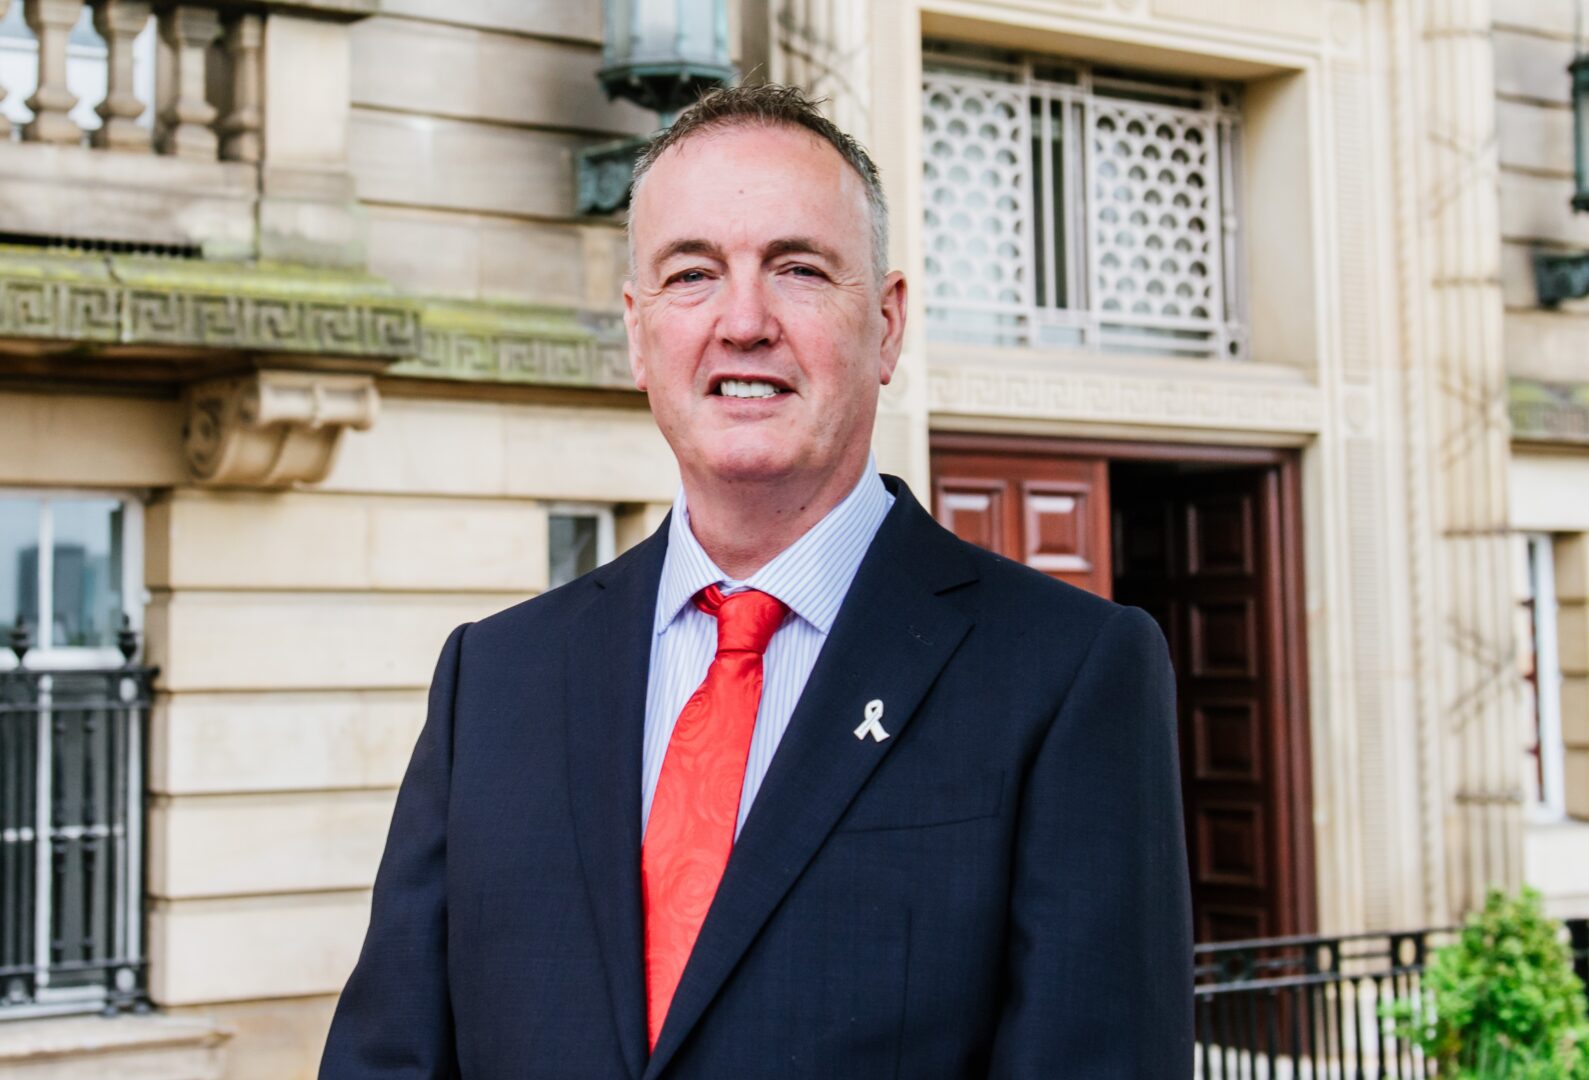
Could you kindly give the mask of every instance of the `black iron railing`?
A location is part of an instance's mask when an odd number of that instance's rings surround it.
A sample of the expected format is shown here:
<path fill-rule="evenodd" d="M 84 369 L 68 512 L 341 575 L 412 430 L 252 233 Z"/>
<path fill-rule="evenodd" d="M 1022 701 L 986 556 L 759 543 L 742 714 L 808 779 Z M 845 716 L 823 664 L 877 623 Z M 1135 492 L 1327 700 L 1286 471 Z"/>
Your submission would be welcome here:
<path fill-rule="evenodd" d="M 1195 953 L 1195 1013 L 1199 1080 L 1382 1080 L 1431 1077 L 1433 1068 L 1409 1042 L 1396 1037 L 1392 1024 L 1380 1017 L 1380 1005 L 1417 994 L 1429 954 L 1456 934 L 1451 929 L 1327 937 L 1293 937 L 1196 946 Z M 1589 986 L 1589 918 L 1566 922 L 1578 974 Z"/>
<path fill-rule="evenodd" d="M 11 638 L 20 667 L 0 672 L 0 1017 L 145 1007 L 143 920 L 143 765 L 153 669 L 132 663 L 137 641 L 125 630 L 121 641 L 123 665 L 92 669 L 38 669 L 26 666 L 27 636 L 18 629 Z"/>

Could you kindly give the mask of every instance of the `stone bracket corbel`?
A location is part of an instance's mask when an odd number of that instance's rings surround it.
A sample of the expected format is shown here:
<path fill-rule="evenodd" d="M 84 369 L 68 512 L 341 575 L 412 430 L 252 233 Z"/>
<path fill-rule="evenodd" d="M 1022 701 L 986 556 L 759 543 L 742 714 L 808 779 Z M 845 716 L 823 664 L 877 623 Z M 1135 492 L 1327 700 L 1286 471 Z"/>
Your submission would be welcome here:
<path fill-rule="evenodd" d="M 344 430 L 369 430 L 378 416 L 379 398 L 372 376 L 288 371 L 263 371 L 244 376 L 217 379 L 191 384 L 184 393 L 187 408 L 183 434 L 184 454 L 196 478 L 205 484 L 273 488 L 323 481 L 330 472 Z"/>

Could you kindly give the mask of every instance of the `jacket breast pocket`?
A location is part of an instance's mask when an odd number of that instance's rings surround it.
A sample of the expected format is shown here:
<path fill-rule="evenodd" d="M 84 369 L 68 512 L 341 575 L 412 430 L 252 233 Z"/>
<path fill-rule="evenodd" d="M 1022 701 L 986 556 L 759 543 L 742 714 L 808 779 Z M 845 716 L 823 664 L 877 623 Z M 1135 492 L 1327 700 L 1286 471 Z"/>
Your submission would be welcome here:
<path fill-rule="evenodd" d="M 864 832 L 899 829 L 914 829 L 954 824 L 989 817 L 998 813 L 1003 792 L 1003 774 L 982 773 L 923 783 L 873 783 L 860 792 L 836 827 L 836 832 Z"/>

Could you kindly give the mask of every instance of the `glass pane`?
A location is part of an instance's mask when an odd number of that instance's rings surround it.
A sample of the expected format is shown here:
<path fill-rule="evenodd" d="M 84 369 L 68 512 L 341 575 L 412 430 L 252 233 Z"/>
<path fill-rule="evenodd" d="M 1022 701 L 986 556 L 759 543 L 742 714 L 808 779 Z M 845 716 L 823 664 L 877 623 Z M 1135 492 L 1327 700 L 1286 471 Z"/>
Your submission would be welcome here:
<path fill-rule="evenodd" d="M 34 498 L 0 496 L 0 637 L 7 635 L 20 616 L 25 620 L 36 642 L 39 613 L 39 535 L 42 501 Z"/>
<path fill-rule="evenodd" d="M 549 552 L 550 558 L 549 584 L 553 589 L 597 568 L 598 518 L 594 516 L 552 515 L 549 520 L 550 524 Z"/>
<path fill-rule="evenodd" d="M 53 534 L 53 622 L 51 642 L 54 646 L 114 646 L 123 606 L 121 571 L 122 505 L 114 499 L 52 500 Z"/>

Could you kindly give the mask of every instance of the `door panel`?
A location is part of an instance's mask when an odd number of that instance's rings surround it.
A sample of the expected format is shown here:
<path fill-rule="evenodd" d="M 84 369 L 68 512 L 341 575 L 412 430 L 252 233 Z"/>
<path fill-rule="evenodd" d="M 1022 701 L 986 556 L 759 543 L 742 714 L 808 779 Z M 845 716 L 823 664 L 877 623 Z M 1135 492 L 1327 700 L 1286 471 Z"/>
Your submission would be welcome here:
<path fill-rule="evenodd" d="M 1300 610 L 1294 602 L 1296 546 L 1294 467 L 1276 460 L 1232 462 L 1215 450 L 1202 454 L 1209 466 L 1177 462 L 1157 448 L 1130 447 L 1111 462 L 1113 443 L 1062 444 L 1033 439 L 1010 441 L 949 435 L 933 447 L 934 511 L 941 522 L 965 539 L 1077 585 L 1147 610 L 1165 632 L 1177 676 L 1181 769 L 1196 939 L 1203 942 L 1307 932 L 1312 929 L 1307 740 L 1301 705 Z"/>
<path fill-rule="evenodd" d="M 1103 458 L 1066 458 L 1022 453 L 934 452 L 934 515 L 957 536 L 1106 597 L 1112 592 L 1107 463 Z"/>
<path fill-rule="evenodd" d="M 1291 873 L 1285 839 L 1280 709 L 1275 680 L 1285 660 L 1270 645 L 1280 607 L 1266 571 L 1277 556 L 1273 538 L 1261 533 L 1266 500 L 1273 494 L 1268 469 L 1249 468 L 1178 474 L 1157 470 L 1120 469 L 1112 496 L 1119 573 L 1115 581 L 1119 601 L 1145 607 L 1164 627 L 1177 673 L 1183 786 L 1198 942 L 1289 933 L 1298 929 L 1283 877 Z"/>

